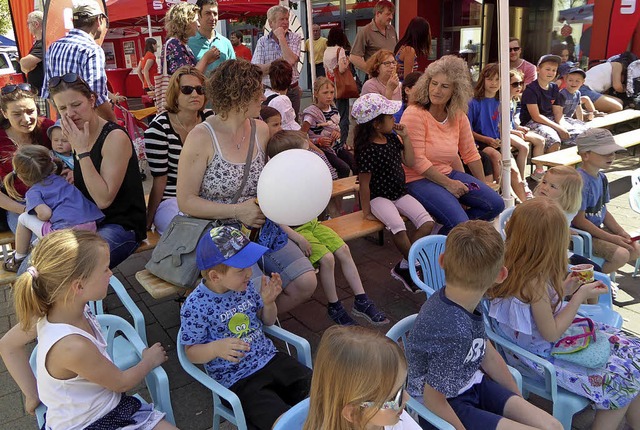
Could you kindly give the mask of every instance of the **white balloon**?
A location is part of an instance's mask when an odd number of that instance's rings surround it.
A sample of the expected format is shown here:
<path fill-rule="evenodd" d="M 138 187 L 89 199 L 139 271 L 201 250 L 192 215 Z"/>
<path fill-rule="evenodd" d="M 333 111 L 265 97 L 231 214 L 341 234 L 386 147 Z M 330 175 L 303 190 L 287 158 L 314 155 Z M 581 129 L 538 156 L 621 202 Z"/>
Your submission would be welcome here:
<path fill-rule="evenodd" d="M 268 161 L 261 173 L 258 182 L 257 191 L 258 203 L 263 213 L 274 222 L 290 226 L 298 226 L 310 221 L 317 217 L 326 207 L 331 197 L 332 189 L 332 179 L 328 167 L 320 157 L 310 151 L 301 149 L 293 149 L 282 152 Z"/>

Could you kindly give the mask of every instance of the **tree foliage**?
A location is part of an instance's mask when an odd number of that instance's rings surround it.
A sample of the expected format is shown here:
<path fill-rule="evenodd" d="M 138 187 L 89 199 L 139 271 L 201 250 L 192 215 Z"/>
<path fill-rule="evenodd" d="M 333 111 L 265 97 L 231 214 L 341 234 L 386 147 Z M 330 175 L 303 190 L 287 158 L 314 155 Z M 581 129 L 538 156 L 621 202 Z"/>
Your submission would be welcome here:
<path fill-rule="evenodd" d="M 5 34 L 12 29 L 11 19 L 9 11 L 8 0 L 0 0 L 0 34 Z"/>

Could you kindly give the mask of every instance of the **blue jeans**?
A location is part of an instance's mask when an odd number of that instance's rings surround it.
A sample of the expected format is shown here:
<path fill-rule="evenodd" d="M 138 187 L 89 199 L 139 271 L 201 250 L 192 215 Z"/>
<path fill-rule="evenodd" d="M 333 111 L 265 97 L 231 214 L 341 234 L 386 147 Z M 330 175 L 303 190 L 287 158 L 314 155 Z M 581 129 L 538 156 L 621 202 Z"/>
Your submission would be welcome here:
<path fill-rule="evenodd" d="M 121 225 L 115 224 L 103 224 L 98 228 L 97 233 L 108 243 L 110 251 L 110 268 L 116 267 L 135 251 L 140 242 L 136 238 L 134 230 L 126 231 Z"/>
<path fill-rule="evenodd" d="M 492 220 L 504 210 L 504 203 L 500 195 L 491 189 L 483 182 L 468 174 L 453 170 L 448 176 L 450 179 L 460 181 L 464 183 L 476 183 L 480 189 L 470 191 L 458 199 L 443 187 L 427 179 L 418 180 L 407 184 L 408 192 L 419 201 L 438 223 L 443 225 L 439 233 L 445 235 L 455 226 L 470 219 Z M 461 205 L 466 205 L 468 209 L 463 209 Z"/>

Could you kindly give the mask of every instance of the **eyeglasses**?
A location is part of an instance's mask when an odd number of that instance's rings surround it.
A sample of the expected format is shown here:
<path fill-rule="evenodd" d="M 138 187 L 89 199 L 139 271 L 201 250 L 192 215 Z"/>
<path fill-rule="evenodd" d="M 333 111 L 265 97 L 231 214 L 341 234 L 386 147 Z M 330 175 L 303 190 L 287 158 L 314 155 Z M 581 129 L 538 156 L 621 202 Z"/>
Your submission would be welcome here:
<path fill-rule="evenodd" d="M 510 47 L 509 50 L 511 52 L 519 52 L 521 48 L 522 47 Z"/>
<path fill-rule="evenodd" d="M 199 86 L 195 86 L 183 85 L 185 86 L 180 86 L 180 90 L 182 94 L 187 95 L 191 95 L 195 90 L 198 95 L 203 95 L 204 93 L 204 87 L 200 85 Z"/>
<path fill-rule="evenodd" d="M 29 92 L 33 93 L 34 92 L 32 86 L 28 83 L 20 83 L 18 84 L 9 84 L 4 86 L 1 91 L 1 94 L 4 95 L 10 94 L 16 91 L 16 90 L 20 90 Z"/>
<path fill-rule="evenodd" d="M 386 61 L 381 63 L 381 65 L 388 66 L 393 65 L 393 66 L 397 65 L 397 62 L 394 60 L 390 61 Z"/>
<path fill-rule="evenodd" d="M 393 400 L 384 402 L 380 408 L 380 410 L 387 410 L 391 409 L 395 411 L 398 411 L 402 409 L 404 402 L 404 392 L 406 391 L 407 381 L 405 381 L 398 392 L 395 396 Z M 374 402 L 364 402 L 359 406 L 364 408 L 371 407 L 375 406 L 377 404 Z"/>
<path fill-rule="evenodd" d="M 87 85 L 85 81 L 77 74 L 73 72 L 70 72 L 64 75 L 52 77 L 49 81 L 48 88 L 54 88 L 58 86 L 62 82 L 70 84 L 75 82 L 80 81 L 86 85 Z"/>
<path fill-rule="evenodd" d="M 519 81 L 511 83 L 511 87 L 515 88 L 520 87 L 524 86 L 523 85 L 523 81 Z"/>

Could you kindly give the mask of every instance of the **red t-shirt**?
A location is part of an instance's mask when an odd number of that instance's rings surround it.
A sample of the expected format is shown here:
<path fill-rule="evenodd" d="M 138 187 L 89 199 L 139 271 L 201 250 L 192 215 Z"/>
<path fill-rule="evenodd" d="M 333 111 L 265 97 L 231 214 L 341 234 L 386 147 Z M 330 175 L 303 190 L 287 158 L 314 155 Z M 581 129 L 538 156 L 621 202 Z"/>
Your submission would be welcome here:
<path fill-rule="evenodd" d="M 0 129 L 0 178 L 2 181 L 7 174 L 13 171 L 12 160 L 13 155 L 16 149 L 16 145 L 8 136 L 5 129 Z M 51 142 L 47 135 L 47 129 L 55 123 L 51 120 L 44 117 L 39 117 L 39 124 L 41 135 L 38 143 L 51 150 Z M 28 188 L 16 176 L 14 184 L 16 191 L 23 197 Z"/>
<path fill-rule="evenodd" d="M 155 63 L 157 60 L 155 54 L 152 52 L 147 51 L 144 56 L 140 61 L 140 67 L 141 73 L 144 69 L 147 61 L 152 61 Z M 152 82 L 146 82 L 145 78 L 145 88 L 149 88 L 151 86 L 155 86 L 155 77 L 158 73 L 157 64 L 154 64 L 149 70 L 149 77 Z M 143 77 L 144 80 L 144 74 Z"/>
<path fill-rule="evenodd" d="M 238 46 L 234 46 L 233 48 L 236 55 L 236 58 L 242 58 L 248 61 L 252 61 L 252 53 L 250 49 L 248 48 L 243 44 L 239 44 Z"/>

